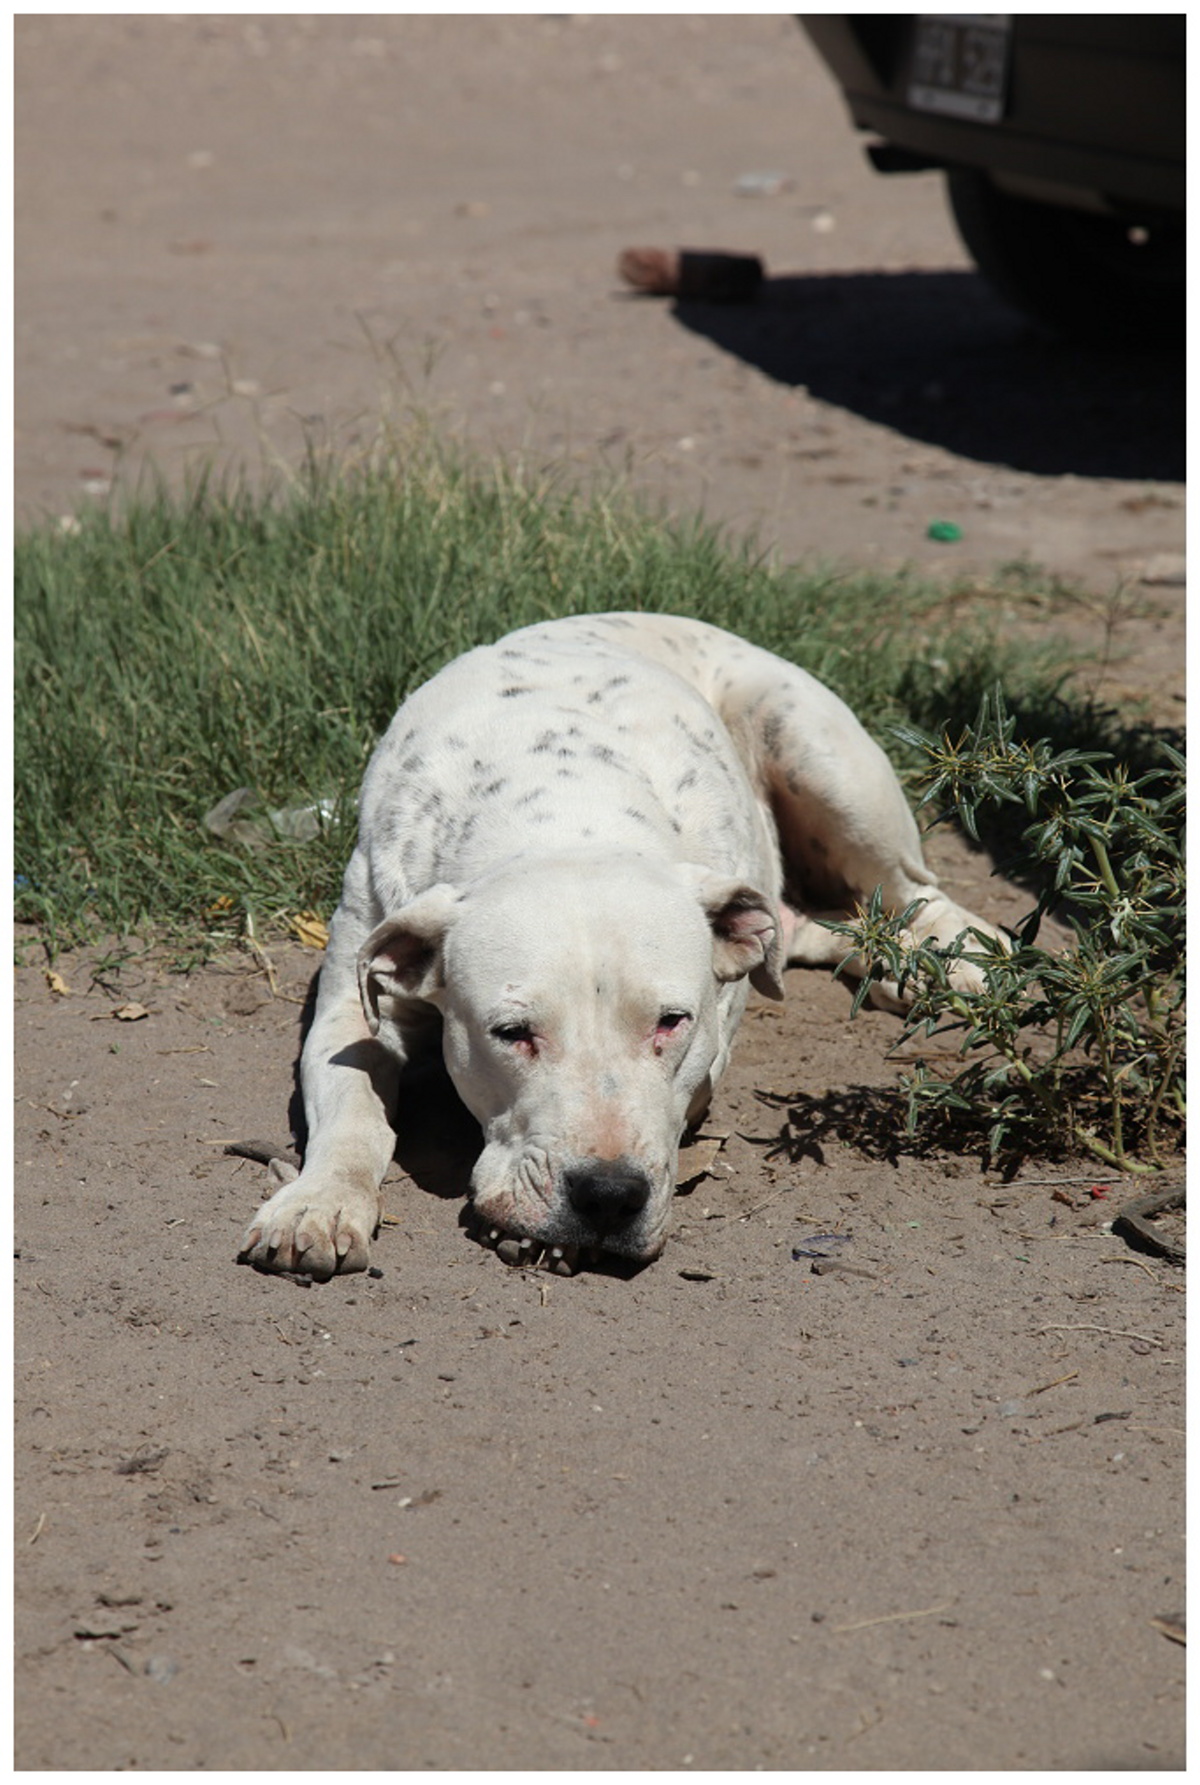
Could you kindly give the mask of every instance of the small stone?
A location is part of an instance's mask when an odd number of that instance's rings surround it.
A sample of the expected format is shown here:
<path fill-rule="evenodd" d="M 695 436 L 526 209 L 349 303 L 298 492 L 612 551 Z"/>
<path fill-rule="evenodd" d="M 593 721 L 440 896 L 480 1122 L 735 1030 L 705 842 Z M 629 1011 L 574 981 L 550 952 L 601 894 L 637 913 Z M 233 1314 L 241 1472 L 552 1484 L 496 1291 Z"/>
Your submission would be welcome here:
<path fill-rule="evenodd" d="M 1181 553 L 1160 552 L 1152 555 L 1145 564 L 1139 580 L 1145 585 L 1181 587 L 1186 585 L 1186 557 Z"/>

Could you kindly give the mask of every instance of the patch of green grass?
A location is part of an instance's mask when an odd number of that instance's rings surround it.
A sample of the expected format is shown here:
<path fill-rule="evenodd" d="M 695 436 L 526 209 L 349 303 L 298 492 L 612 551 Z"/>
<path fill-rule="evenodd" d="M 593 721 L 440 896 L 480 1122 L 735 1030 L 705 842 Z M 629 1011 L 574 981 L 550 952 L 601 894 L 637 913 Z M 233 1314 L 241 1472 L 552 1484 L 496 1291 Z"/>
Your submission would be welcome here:
<path fill-rule="evenodd" d="M 828 568 L 779 568 L 703 521 L 668 521 L 613 489 L 579 493 L 553 474 L 528 476 L 503 463 L 484 470 L 417 429 L 349 470 L 312 463 L 298 480 L 271 496 L 202 480 L 182 496 L 149 486 L 112 511 L 85 511 L 71 530 L 48 526 L 23 533 L 16 552 L 15 851 L 17 918 L 37 924 L 51 949 L 94 933 L 174 926 L 194 944 L 206 932 L 263 934 L 287 912 L 333 909 L 354 834 L 354 799 L 370 750 L 404 695 L 455 654 L 517 626 L 564 613 L 625 608 L 684 612 L 732 629 L 807 667 L 839 691 L 894 754 L 893 723 L 942 724 L 976 709 L 982 689 L 1001 680 L 1015 706 L 1046 710 L 1062 680 L 1061 667 L 945 618 L 945 593 L 909 576 L 848 575 Z M 201 823 L 222 796 L 251 787 L 261 812 L 331 801 L 336 814 L 311 841 L 275 838 L 256 850 L 219 841 Z"/>

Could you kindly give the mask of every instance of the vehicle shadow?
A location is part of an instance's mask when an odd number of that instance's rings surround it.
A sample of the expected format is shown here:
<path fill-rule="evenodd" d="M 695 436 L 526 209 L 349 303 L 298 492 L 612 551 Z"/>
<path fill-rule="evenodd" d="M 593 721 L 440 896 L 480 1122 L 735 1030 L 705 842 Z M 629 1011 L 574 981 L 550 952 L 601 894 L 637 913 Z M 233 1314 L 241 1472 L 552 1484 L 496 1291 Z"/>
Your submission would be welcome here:
<path fill-rule="evenodd" d="M 738 305 L 679 300 L 672 307 L 678 322 L 781 383 L 805 388 L 816 398 L 966 458 L 1039 474 L 1183 481 L 1185 464 L 1183 354 L 1177 351 L 1118 353 L 1067 343 L 1042 333 L 999 302 L 979 275 L 968 270 L 788 275 L 767 279 L 754 302 Z"/>

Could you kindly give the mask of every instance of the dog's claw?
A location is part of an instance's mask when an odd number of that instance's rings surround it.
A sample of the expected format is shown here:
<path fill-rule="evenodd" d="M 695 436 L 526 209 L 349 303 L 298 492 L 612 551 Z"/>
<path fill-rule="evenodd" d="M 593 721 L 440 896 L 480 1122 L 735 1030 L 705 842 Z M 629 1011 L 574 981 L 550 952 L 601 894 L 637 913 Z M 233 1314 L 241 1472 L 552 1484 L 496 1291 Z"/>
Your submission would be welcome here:
<path fill-rule="evenodd" d="M 247 1229 L 239 1252 L 239 1260 L 265 1272 L 297 1273 L 322 1281 L 343 1273 L 365 1270 L 369 1263 L 369 1240 L 379 1218 L 372 1200 L 338 1186 L 332 1191 L 315 1184 L 305 1191 L 299 1180 L 276 1191 Z"/>

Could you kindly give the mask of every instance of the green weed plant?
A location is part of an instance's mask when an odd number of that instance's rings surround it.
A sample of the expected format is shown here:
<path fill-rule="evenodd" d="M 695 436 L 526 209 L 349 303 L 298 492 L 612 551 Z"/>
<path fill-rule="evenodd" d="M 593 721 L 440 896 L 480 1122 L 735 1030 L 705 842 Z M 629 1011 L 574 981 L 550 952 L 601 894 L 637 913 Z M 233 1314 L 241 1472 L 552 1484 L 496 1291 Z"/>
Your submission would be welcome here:
<path fill-rule="evenodd" d="M 933 1125 L 956 1131 L 984 1126 L 988 1158 L 1079 1149 L 1118 1171 L 1140 1171 L 1162 1166 L 1180 1141 L 1185 1113 L 1184 758 L 1168 739 L 1135 735 L 1134 767 L 1111 750 L 1087 750 L 1018 737 L 1016 720 L 998 689 L 985 696 L 975 722 L 954 739 L 900 726 L 903 741 L 924 756 L 922 805 L 955 815 L 970 837 L 979 839 L 986 819 L 1020 814 L 1014 855 L 1004 868 L 1036 891 L 1034 907 L 1013 936 L 1011 951 L 974 931 L 949 948 L 907 944 L 904 931 L 916 908 L 888 916 L 876 894 L 853 923 L 832 925 L 868 963 L 873 978 L 887 975 L 913 996 L 900 1046 L 953 1036 L 963 1064 L 947 1075 L 923 1060 L 906 1079 L 908 1135 Z M 1038 946 L 1039 931 L 1050 910 L 1064 919 L 1073 939 L 1066 949 Z M 981 969 L 985 989 L 971 992 L 955 983 L 954 963 L 961 959 Z M 855 1011 L 870 992 L 870 977 L 856 990 Z"/>

